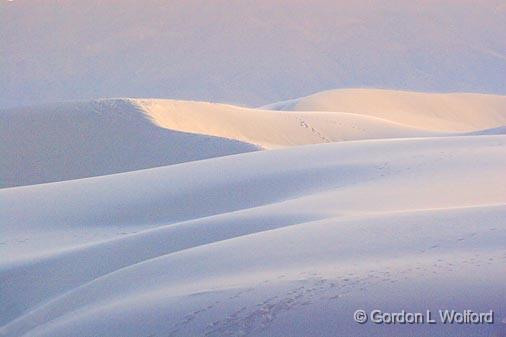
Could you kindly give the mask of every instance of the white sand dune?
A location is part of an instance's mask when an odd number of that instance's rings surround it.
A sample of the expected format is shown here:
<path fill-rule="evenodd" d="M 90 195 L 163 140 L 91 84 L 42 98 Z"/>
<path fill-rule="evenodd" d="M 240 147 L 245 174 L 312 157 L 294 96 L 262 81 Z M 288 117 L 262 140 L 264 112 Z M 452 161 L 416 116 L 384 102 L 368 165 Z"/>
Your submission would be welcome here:
<path fill-rule="evenodd" d="M 370 90 L 338 90 L 255 109 L 213 103 L 152 99 L 105 99 L 0 111 L 1 172 L 0 257 L 0 337 L 270 336 L 483 336 L 506 336 L 506 273 L 506 184 L 506 146 L 504 97 L 466 94 L 427 94 Z M 495 325 L 359 325 L 352 320 L 354 310 L 419 311 L 446 309 L 495 312 Z"/>
<path fill-rule="evenodd" d="M 506 133 L 506 126 L 502 126 L 502 127 L 493 128 L 470 132 L 469 135 L 505 135 Z"/>
<path fill-rule="evenodd" d="M 342 111 L 385 119 L 406 125 L 429 130 L 442 131 L 474 131 L 480 129 L 492 128 L 506 125 L 506 96 L 480 94 L 460 93 L 445 94 L 437 93 L 432 94 L 403 91 L 368 89 L 344 89 L 338 90 L 323 91 L 306 97 L 272 104 L 264 107 L 270 109 L 304 111 Z"/>
<path fill-rule="evenodd" d="M 332 112 L 309 111 L 283 112 L 268 110 L 244 108 L 230 105 L 199 102 L 150 99 L 152 100 L 135 100 L 135 104 L 143 111 L 159 126 L 168 129 L 210 135 L 238 140 L 249 143 L 255 144 L 265 149 L 270 149 L 291 146 L 351 140 L 443 135 L 439 133 L 403 125 L 383 119 L 340 111 Z"/>
<path fill-rule="evenodd" d="M 502 336 L 506 287 L 506 250 L 506 185 L 502 184 L 506 170 L 506 135 L 374 140 L 321 144 L 241 154 L 113 175 L 0 190 L 3 202 L 0 274 L 0 335 L 40 337 L 193 336 L 378 336 L 406 335 L 427 336 Z M 444 309 L 495 311 L 495 325 L 359 325 L 352 320 L 355 309 L 371 310 L 378 308 L 386 311 Z"/>
<path fill-rule="evenodd" d="M 187 101 L 148 99 L 110 99 L 95 101 L 54 104 L 0 111 L 0 154 L 3 159 L 0 164 L 1 188 L 98 176 L 258 150 L 310 144 L 353 140 L 453 135 L 461 131 L 498 132 L 481 129 L 503 127 L 506 123 L 506 98 L 502 96 L 476 95 L 443 95 L 367 90 L 349 90 L 322 93 L 288 103 L 274 104 L 271 108 L 302 110 L 309 111 L 280 111 L 244 108 L 230 105 Z"/>
<path fill-rule="evenodd" d="M 0 153 L 2 160 L 0 165 L 1 187 L 25 185 L 89 177 L 167 165 L 182 162 L 258 150 L 257 146 L 230 139 L 225 139 L 204 135 L 189 134 L 161 128 L 154 124 L 149 117 L 128 99 L 111 99 L 97 101 L 65 103 L 0 111 Z"/>

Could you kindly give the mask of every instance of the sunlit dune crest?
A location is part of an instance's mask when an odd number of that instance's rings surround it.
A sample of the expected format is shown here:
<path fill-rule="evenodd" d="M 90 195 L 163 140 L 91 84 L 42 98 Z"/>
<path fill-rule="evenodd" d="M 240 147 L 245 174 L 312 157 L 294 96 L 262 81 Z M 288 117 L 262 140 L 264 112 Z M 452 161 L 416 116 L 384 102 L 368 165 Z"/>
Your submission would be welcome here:
<path fill-rule="evenodd" d="M 94 101 L 73 102 L 4 110 L 0 112 L 3 159 L 0 169 L 3 177 L 2 186 L 15 186 L 111 174 L 263 149 L 273 149 L 291 146 L 357 140 L 393 138 L 447 136 L 472 132 L 487 133 L 484 129 L 506 126 L 506 96 L 466 94 L 430 94 L 377 90 L 352 89 L 323 92 L 310 96 L 255 109 L 215 103 L 156 99 L 106 99 Z M 16 155 L 21 151 L 23 156 Z"/>

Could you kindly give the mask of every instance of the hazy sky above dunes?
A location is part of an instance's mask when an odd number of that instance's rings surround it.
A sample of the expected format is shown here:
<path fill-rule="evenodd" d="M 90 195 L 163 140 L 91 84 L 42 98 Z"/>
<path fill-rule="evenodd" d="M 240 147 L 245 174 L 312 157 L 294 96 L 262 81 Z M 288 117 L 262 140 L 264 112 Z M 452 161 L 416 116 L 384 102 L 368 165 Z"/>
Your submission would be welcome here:
<path fill-rule="evenodd" d="M 309 94 L 320 90 L 347 87 L 377 87 L 429 91 L 469 91 L 506 94 L 506 6 L 503 1 L 428 0 L 424 1 L 347 1 L 325 0 L 232 1 L 206 0 L 162 1 L 146 0 L 98 1 L 0 0 L 0 107 L 32 104 L 40 102 L 115 96 L 156 97 L 222 101 L 250 105 L 256 105 Z"/>

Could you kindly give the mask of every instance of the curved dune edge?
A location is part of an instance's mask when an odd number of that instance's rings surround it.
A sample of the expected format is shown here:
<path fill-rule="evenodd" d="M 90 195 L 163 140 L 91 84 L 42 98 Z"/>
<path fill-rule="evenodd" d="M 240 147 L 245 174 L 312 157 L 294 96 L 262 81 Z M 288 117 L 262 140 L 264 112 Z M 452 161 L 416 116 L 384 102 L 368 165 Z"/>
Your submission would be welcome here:
<path fill-rule="evenodd" d="M 408 126 L 436 131 L 460 132 L 492 128 L 506 125 L 506 96 L 469 93 L 429 93 L 389 90 L 374 89 L 340 89 L 320 92 L 304 97 L 272 104 L 264 107 L 270 109 L 296 111 L 342 111 L 381 118 Z"/>
<path fill-rule="evenodd" d="M 2 161 L 0 165 L 1 187 L 21 186 L 119 173 L 259 150 L 311 144 L 373 139 L 449 136 L 461 134 L 476 135 L 498 133 L 506 124 L 505 97 L 473 94 L 431 94 L 358 89 L 348 89 L 320 93 L 286 103 L 274 104 L 271 108 L 295 110 L 287 111 L 244 108 L 225 104 L 157 99 L 104 99 L 95 101 L 59 103 L 0 111 L 0 136 Z"/>
<path fill-rule="evenodd" d="M 506 136 L 496 136 L 404 139 L 323 144 L 244 154 L 107 176 L 1 190 L 0 195 L 7 202 L 3 229 L 8 244 L 1 246 L 3 256 L 19 257 L 4 261 L 0 269 L 3 300 L 1 332 L 7 336 L 66 336 L 70 335 L 133 336 L 153 334 L 222 336 L 229 332 L 240 336 L 243 330 L 254 336 L 286 334 L 284 320 L 296 321 L 306 315 L 323 315 L 321 320 L 305 321 L 306 327 L 329 334 L 355 328 L 349 317 L 361 299 L 368 298 L 379 307 L 411 305 L 414 309 L 440 300 L 450 306 L 472 305 L 475 310 L 495 308 L 497 317 L 506 317 L 497 294 L 505 292 L 503 275 L 506 191 L 500 180 L 506 167 Z M 82 227 L 89 232 L 110 231 L 107 238 L 78 237 Z M 468 284 L 483 285 L 476 277 L 487 277 L 486 289 L 468 294 Z M 424 297 L 415 296 L 411 284 L 417 284 Z M 492 326 L 476 333 L 483 336 L 498 327 Z M 289 335 L 304 336 L 308 330 L 295 330 Z M 404 332 L 419 333 L 416 327 L 408 327 Z M 12 240 L 24 234 L 24 243 Z M 137 325 L 139 317 L 147 324 Z M 386 296 L 395 290 L 397 297 Z M 441 327 L 443 333 L 452 327 Z M 340 328 L 333 325 L 337 318 Z"/>
<path fill-rule="evenodd" d="M 211 135 L 251 143 L 269 149 L 291 146 L 365 139 L 396 138 L 432 136 L 445 135 L 440 132 L 418 128 L 384 119 L 353 113 L 337 111 L 333 112 L 308 111 L 282 112 L 270 110 L 244 108 L 231 105 L 213 103 L 154 99 L 135 99 L 131 100 L 151 120 L 160 127 L 183 132 Z"/>

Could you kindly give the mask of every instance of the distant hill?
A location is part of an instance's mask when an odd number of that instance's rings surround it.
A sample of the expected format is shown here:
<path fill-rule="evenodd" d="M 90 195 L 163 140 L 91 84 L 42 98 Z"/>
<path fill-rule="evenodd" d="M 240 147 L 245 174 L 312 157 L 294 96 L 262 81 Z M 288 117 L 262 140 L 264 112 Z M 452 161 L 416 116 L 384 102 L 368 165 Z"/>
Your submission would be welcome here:
<path fill-rule="evenodd" d="M 177 1 L 134 0 L 112 1 L 39 1 L 0 1 L 0 108 L 47 102 L 106 97 L 163 97 L 233 103 L 255 106 L 334 88 L 364 87 L 446 92 L 476 92 L 506 94 L 506 7 L 503 0 L 457 1 L 453 0 L 423 1 L 393 0 L 389 1 L 281 0 L 211 1 L 193 0 Z"/>

